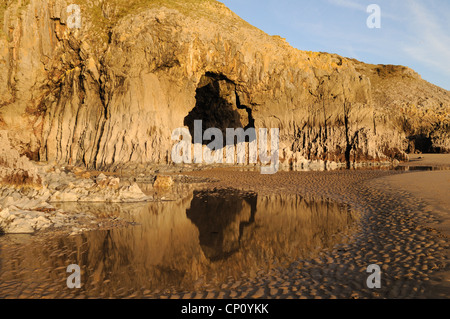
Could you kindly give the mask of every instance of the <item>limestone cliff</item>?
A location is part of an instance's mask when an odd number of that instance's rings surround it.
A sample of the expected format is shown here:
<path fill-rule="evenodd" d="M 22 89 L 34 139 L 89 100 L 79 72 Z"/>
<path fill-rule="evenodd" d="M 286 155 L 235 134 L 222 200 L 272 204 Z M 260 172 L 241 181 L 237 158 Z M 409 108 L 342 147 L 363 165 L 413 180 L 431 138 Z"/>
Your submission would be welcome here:
<path fill-rule="evenodd" d="M 368 160 L 403 159 L 407 151 L 450 151 L 449 126 L 450 92 L 429 84 L 408 68 L 396 66 L 369 65 L 336 55 L 301 51 L 293 48 L 282 38 L 268 35 L 245 22 L 219 2 L 212 0 L 131 0 L 127 1 L 75 0 L 2 0 L 0 6 L 0 129 L 7 130 L 14 145 L 23 154 L 34 160 L 60 162 L 100 169 L 113 169 L 123 164 L 169 163 L 173 141 L 169 138 L 175 128 L 192 125 L 193 119 L 203 119 L 207 125 L 221 128 L 230 127 L 281 128 L 282 161 L 288 163 L 309 160 L 322 160 L 345 162 Z M 74 11 L 67 12 L 67 5 L 74 3 L 80 7 L 81 29 L 72 28 Z"/>

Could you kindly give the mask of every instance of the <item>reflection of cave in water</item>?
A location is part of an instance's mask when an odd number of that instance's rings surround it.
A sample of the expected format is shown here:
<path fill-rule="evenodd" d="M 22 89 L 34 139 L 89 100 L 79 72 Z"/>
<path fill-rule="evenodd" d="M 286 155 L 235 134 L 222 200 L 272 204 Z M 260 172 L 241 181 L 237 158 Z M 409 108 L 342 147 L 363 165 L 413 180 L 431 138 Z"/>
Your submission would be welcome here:
<path fill-rule="evenodd" d="M 257 196 L 253 194 L 246 194 L 233 190 L 227 190 L 219 192 L 200 191 L 195 193 L 190 207 L 186 212 L 187 217 L 196 225 L 199 230 L 199 241 L 205 256 L 212 261 L 216 261 L 222 259 L 227 258 L 240 249 L 240 241 L 245 227 L 251 225 L 255 220 L 257 201 Z"/>
<path fill-rule="evenodd" d="M 119 217 L 131 222 L 134 226 L 89 232 L 76 236 L 65 236 L 38 242 L 38 237 L 30 236 L 30 240 L 18 243 L 7 243 L 11 239 L 20 237 L 7 235 L 0 238 L 0 298 L 8 295 L 7 291 L 16 289 L 19 293 L 27 286 L 40 287 L 41 292 L 49 290 L 60 293 L 55 297 L 62 297 L 83 294 L 93 297 L 123 297 L 150 291 L 168 289 L 196 290 L 198 282 L 218 284 L 226 282 L 230 276 L 238 280 L 243 273 L 252 274 L 275 266 L 285 265 L 302 258 L 312 258 L 322 250 L 343 242 L 341 235 L 347 233 L 356 217 L 347 207 L 331 202 L 308 199 L 295 195 L 282 195 L 262 196 L 230 190 L 198 191 L 189 197 L 178 201 L 118 205 L 114 204 L 83 204 L 65 205 L 65 209 L 112 217 Z M 69 264 L 79 264 L 82 270 L 83 287 L 78 291 L 68 291 L 65 280 L 67 276 L 65 270 Z M 9 285 L 7 289 L 2 289 L 2 283 Z"/>

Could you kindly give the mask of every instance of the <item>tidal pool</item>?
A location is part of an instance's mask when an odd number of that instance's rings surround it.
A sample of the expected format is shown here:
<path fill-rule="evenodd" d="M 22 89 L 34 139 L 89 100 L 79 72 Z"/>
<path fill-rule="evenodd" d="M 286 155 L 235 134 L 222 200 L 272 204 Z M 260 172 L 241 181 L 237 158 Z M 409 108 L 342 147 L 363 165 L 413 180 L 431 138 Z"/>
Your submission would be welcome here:
<path fill-rule="evenodd" d="M 443 171 L 450 170 L 450 167 L 448 166 L 399 166 L 395 168 L 395 170 L 404 171 Z"/>
<path fill-rule="evenodd" d="M 130 226 L 101 231 L 91 231 L 81 235 L 52 237 L 9 235 L 0 237 L 0 297 L 40 298 L 107 297 L 140 297 L 167 290 L 189 291 L 204 287 L 219 286 L 225 282 L 243 277 L 256 277 L 274 267 L 286 267 L 295 260 L 312 258 L 318 253 L 344 241 L 358 217 L 344 205 L 326 201 L 317 201 L 297 196 L 285 195 L 260 196 L 250 193 L 243 193 L 233 190 L 195 191 L 188 197 L 179 201 L 138 204 L 65 204 L 65 209 L 75 210 L 122 218 L 130 222 Z M 65 283 L 69 274 L 66 270 L 70 264 L 80 265 L 82 289 L 69 289 Z"/>

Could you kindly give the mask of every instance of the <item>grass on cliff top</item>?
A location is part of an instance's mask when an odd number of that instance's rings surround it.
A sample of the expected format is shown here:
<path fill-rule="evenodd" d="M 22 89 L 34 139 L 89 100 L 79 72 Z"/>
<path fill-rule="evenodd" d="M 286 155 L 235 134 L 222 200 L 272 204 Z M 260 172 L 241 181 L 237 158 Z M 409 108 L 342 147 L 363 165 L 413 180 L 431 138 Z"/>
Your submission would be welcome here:
<path fill-rule="evenodd" d="M 0 35 L 1 37 L 4 33 L 3 28 L 4 20 L 4 16 L 7 6 L 6 1 L 1 1 L 0 4 Z"/>
<path fill-rule="evenodd" d="M 10 7 L 18 5 L 17 8 L 17 12 L 16 14 L 22 12 L 20 11 L 26 7 L 26 6 L 30 4 L 30 0 L 0 0 L 0 36 L 6 35 L 3 29 L 4 27 L 5 16 L 6 10 Z"/>
<path fill-rule="evenodd" d="M 221 20 L 224 13 L 228 10 L 226 6 L 220 2 L 215 0 L 125 0 L 111 0 L 103 4 L 90 0 L 73 0 L 74 3 L 80 5 L 82 13 L 88 15 L 84 17 L 92 23 L 92 27 L 98 32 L 106 36 L 109 30 L 123 18 L 131 14 L 136 14 L 146 9 L 161 7 L 165 7 L 170 9 L 174 9 L 187 16 L 194 18 L 204 18 L 208 20 L 216 22 Z M 233 19 L 233 23 L 239 23 L 239 26 L 254 27 L 241 19 Z M 113 12 L 110 16 L 105 17 L 104 11 Z"/>
<path fill-rule="evenodd" d="M 4 17 L 5 12 L 7 8 L 7 1 L 5 0 L 0 0 L 0 26 L 3 27 Z"/>
<path fill-rule="evenodd" d="M 214 0 L 111 0 L 102 2 L 94 0 L 72 0 L 70 3 L 78 4 L 81 9 L 82 18 L 90 22 L 93 33 L 103 41 L 107 41 L 109 31 L 123 18 L 131 14 L 136 14 L 144 10 L 159 7 L 165 7 L 170 9 L 174 9 L 185 15 L 195 19 L 203 18 L 207 20 L 215 22 L 222 21 L 229 21 L 231 25 L 257 29 L 236 15 L 232 17 L 228 8 L 221 2 Z M 8 8 L 16 8 L 17 10 L 12 9 L 11 14 L 19 16 L 21 10 L 29 4 L 31 0 L 0 0 L 0 36 L 4 36 L 3 25 L 5 18 L 5 14 Z"/>

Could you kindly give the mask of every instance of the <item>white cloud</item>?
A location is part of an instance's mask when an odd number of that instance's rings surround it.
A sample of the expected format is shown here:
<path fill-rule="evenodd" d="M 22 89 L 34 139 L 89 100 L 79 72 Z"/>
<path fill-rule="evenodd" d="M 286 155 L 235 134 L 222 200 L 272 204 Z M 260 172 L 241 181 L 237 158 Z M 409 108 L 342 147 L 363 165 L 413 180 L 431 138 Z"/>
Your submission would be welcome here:
<path fill-rule="evenodd" d="M 367 9 L 370 3 L 371 4 L 377 4 L 381 7 L 382 17 L 383 18 L 385 18 L 393 20 L 398 21 L 402 20 L 402 17 L 398 16 L 399 15 L 392 14 L 386 10 L 386 7 L 390 7 L 388 6 L 382 5 L 381 3 L 377 3 L 377 1 L 372 2 L 368 2 L 367 4 L 361 4 L 361 2 L 357 2 L 352 0 L 327 0 L 329 4 L 336 6 L 344 8 L 353 9 L 353 10 L 362 11 L 367 14 L 368 14 Z"/>
<path fill-rule="evenodd" d="M 410 0 L 408 7 L 411 13 L 410 26 L 412 32 L 414 36 L 408 44 L 403 46 L 403 50 L 411 57 L 416 60 L 443 71 L 450 73 L 450 39 L 449 30 L 446 30 L 446 26 L 441 21 L 438 13 L 432 11 L 420 1 L 414 0 Z"/>
<path fill-rule="evenodd" d="M 361 11 L 366 11 L 367 6 L 365 6 L 357 2 L 350 0 L 328 0 L 329 3 L 334 5 L 336 6 L 353 9 Z"/>

